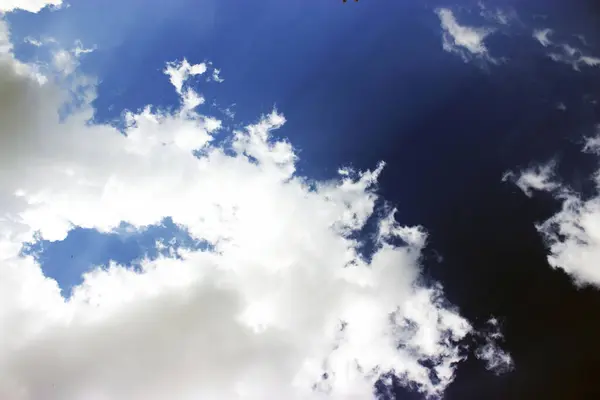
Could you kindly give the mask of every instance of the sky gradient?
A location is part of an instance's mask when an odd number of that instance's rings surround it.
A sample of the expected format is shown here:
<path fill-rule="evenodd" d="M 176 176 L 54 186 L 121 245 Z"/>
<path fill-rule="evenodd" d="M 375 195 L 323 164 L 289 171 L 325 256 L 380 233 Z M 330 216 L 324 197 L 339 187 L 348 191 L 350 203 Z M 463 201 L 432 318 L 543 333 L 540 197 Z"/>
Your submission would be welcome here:
<path fill-rule="evenodd" d="M 112 325 L 101 326 L 115 341 L 104 344 L 118 349 L 120 315 L 110 307 L 121 301 L 129 319 L 154 327 L 169 320 L 175 331 L 181 320 L 146 316 L 154 307 L 167 316 L 185 309 L 176 297 L 184 282 L 202 282 L 191 265 L 215 265 L 205 274 L 245 299 L 248 326 L 278 327 L 287 334 L 271 340 L 282 347 L 238 339 L 238 353 L 249 356 L 234 363 L 225 351 L 199 366 L 182 359 L 164 361 L 160 338 L 149 337 L 145 351 L 176 370 L 207 367 L 216 385 L 196 393 L 190 376 L 166 377 L 155 395 L 233 396 L 223 389 L 251 378 L 264 385 L 246 388 L 250 399 L 284 395 L 310 398 L 283 385 L 303 351 L 325 358 L 322 375 L 305 366 L 299 371 L 322 392 L 347 400 L 369 388 L 342 380 L 341 368 L 353 357 L 375 370 L 389 386 L 383 398 L 425 398 L 426 394 L 452 399 L 592 398 L 598 393 L 592 372 L 600 356 L 598 315 L 600 278 L 593 272 L 600 257 L 596 206 L 600 80 L 600 9 L 592 2 L 456 1 L 343 2 L 339 1 L 142 1 L 69 1 L 69 7 L 39 10 L 24 0 L 17 10 L 3 9 L 15 58 L 55 78 L 56 93 L 69 93 L 77 100 L 61 125 L 39 117 L 45 132 L 18 119 L 6 135 L 6 155 L 11 151 L 13 130 L 43 144 L 18 156 L 34 165 L 8 164 L 5 171 L 25 171 L 3 178 L 12 191 L 0 198 L 5 215 L 26 215 L 25 227 L 9 225 L 1 230 L 20 251 L 8 261 L 38 264 L 46 281 L 55 281 L 63 295 L 50 295 L 65 335 L 43 336 L 41 344 L 73 351 L 92 336 L 82 328 L 95 313 L 85 308 L 97 289 L 106 299 L 115 284 L 115 301 L 103 300 Z M 66 372 L 53 377 L 60 387 L 56 398 L 81 399 L 87 389 L 118 399 L 145 395 L 135 383 L 162 370 L 114 369 L 134 382 L 127 386 L 114 374 L 72 363 L 45 349 Z M 8 371 L 33 394 L 46 390 L 48 371 L 23 372 L 43 351 L 25 346 L 23 352 L 6 351 Z M 337 318 L 344 322 L 338 332 L 349 331 L 344 353 L 321 354 L 309 338 Z M 390 312 L 399 306 L 397 344 L 404 358 L 395 359 L 379 331 L 351 327 L 384 324 L 368 313 Z M 363 264 L 352 251 L 365 252 L 370 276 L 344 276 L 344 286 L 329 268 Z M 195 311 L 206 318 L 187 328 L 195 334 L 231 323 L 199 308 Z M 184 64 L 175 64 L 175 72 L 184 78 L 179 88 L 165 71 L 167 63 L 185 59 L 207 70 L 195 76 Z M 290 276 L 274 274 L 292 299 L 284 300 L 270 283 L 278 261 L 290 264 Z M 212 287 L 191 293 L 220 299 L 223 315 L 229 315 L 229 296 Z M 61 175 L 65 167 L 88 179 L 94 190 Z M 31 96 L 52 108 L 56 98 L 37 88 Z M 202 175 L 193 168 L 188 154 L 199 148 Z M 244 362 L 264 367 L 264 375 L 247 375 Z M 210 354 L 210 347 L 189 345 L 194 355 Z M 188 108 L 192 93 L 205 99 L 201 106 Z M 394 381 L 385 379 L 386 368 L 400 368 Z M 22 189 L 28 206 L 9 199 Z M 374 285 L 368 296 L 354 288 L 367 283 Z M 108 358 L 98 364 L 109 369 L 119 361 Z M 12 86 L 4 85 L 0 94 L 10 99 Z M 137 274 L 115 283 L 123 270 Z M 322 265 L 314 280 L 303 275 Z M 282 308 L 255 310 L 274 301 Z M 272 296 L 253 303 L 262 290 Z M 6 107 L 6 120 L 20 110 Z M 180 275 L 168 277 L 171 262 Z M 161 292 L 165 303 L 147 296 Z M 399 224 L 388 232 L 389 217 Z M 0 394 L 12 388 L 0 381 Z M 92 361 L 99 354 L 82 351 Z M 198 139 L 185 136 L 196 128 Z M 126 134 L 117 140 L 116 127 Z"/>

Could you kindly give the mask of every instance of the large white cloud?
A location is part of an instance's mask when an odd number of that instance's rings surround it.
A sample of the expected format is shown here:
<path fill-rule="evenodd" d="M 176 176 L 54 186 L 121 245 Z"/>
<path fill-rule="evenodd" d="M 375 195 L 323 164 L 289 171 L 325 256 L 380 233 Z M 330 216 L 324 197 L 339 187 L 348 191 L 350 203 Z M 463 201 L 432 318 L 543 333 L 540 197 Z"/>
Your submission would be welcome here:
<path fill-rule="evenodd" d="M 372 171 L 358 172 L 342 169 L 335 180 L 315 182 L 295 175 L 296 154 L 290 143 L 270 135 L 286 121 L 276 110 L 234 134 L 225 145 L 211 143 L 222 122 L 195 111 L 203 101 L 187 79 L 206 72 L 206 67 L 182 62 L 168 64 L 165 71 L 181 98 L 181 108 L 171 112 L 151 108 L 127 115 L 124 133 L 108 125 L 91 124 L 94 82 L 63 68 L 48 80 L 13 57 L 5 25 L 0 26 L 0 234 L 0 398 L 24 400 L 155 399 L 219 398 L 224 399 L 363 399 L 371 397 L 373 384 L 379 374 L 390 371 L 428 395 L 439 395 L 454 378 L 454 369 L 465 353 L 458 342 L 472 332 L 471 324 L 443 302 L 441 286 L 424 286 L 420 281 L 419 258 L 427 236 L 421 227 L 402 227 L 394 221 L 392 208 L 375 216 L 376 183 L 383 164 Z M 211 242 L 211 250 L 181 250 L 179 256 L 143 262 L 141 271 L 115 264 L 89 272 L 68 300 L 63 298 L 56 282 L 45 276 L 33 257 L 20 255 L 21 245 L 38 234 L 49 240 L 62 240 L 75 225 L 109 232 L 124 221 L 140 228 L 170 216 L 194 237 Z M 377 245 L 371 262 L 358 256 L 359 241 L 349 235 L 364 227 L 368 218 L 377 218 Z M 59 112 L 71 101 L 68 116 Z M 68 93 L 84 93 L 75 102 Z M 391 243 L 402 238 L 404 247 Z"/>
<path fill-rule="evenodd" d="M 553 163 L 522 172 L 516 182 L 526 194 L 531 195 L 531 188 L 550 192 L 558 199 L 562 201 L 562 207 L 560 211 L 550 218 L 537 226 L 538 231 L 542 234 L 547 243 L 549 250 L 548 262 L 554 268 L 560 268 L 572 277 L 574 283 L 580 286 L 592 285 L 600 288 L 600 170 L 595 174 L 594 178 L 599 191 L 597 195 L 586 199 L 555 179 L 553 172 Z M 600 156 L 600 136 L 588 139 L 583 150 Z"/>

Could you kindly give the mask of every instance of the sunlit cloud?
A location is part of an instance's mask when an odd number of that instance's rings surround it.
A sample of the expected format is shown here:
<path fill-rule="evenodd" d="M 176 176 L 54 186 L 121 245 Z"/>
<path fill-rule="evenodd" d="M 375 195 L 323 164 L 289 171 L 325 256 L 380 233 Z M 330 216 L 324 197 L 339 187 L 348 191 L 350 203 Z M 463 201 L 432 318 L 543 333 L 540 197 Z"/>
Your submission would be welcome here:
<path fill-rule="evenodd" d="M 473 57 L 478 57 L 490 61 L 495 61 L 488 53 L 488 50 L 485 44 L 485 40 L 495 29 L 482 27 L 472 27 L 459 24 L 451 9 L 441 8 L 435 11 L 440 20 L 443 33 L 443 46 L 444 50 L 458 54 L 466 61 L 470 60 Z"/>
<path fill-rule="evenodd" d="M 9 12 L 17 10 L 22 10 L 32 12 L 38 12 L 46 7 L 52 7 L 57 8 L 63 4 L 62 0 L 2 0 L 0 3 L 0 13 L 5 12 Z"/>
<path fill-rule="evenodd" d="M 122 131 L 110 125 L 92 123 L 95 80 L 81 75 L 76 64 L 58 63 L 43 80 L 36 69 L 15 59 L 5 23 L 0 24 L 0 97 L 11 101 L 0 102 L 0 329 L 0 398 L 50 400 L 204 398 L 275 399 L 363 399 L 373 397 L 373 385 L 382 373 L 394 372 L 403 383 L 429 396 L 440 396 L 454 379 L 456 366 L 468 355 L 463 341 L 475 332 L 470 323 L 445 301 L 441 284 L 423 282 L 420 263 L 428 232 L 421 226 L 403 226 L 396 221 L 393 208 L 377 195 L 377 182 L 385 163 L 363 172 L 341 167 L 335 179 L 319 182 L 296 174 L 297 153 L 290 142 L 272 134 L 285 126 L 286 117 L 275 109 L 241 130 L 234 130 L 228 140 L 216 142 L 213 136 L 224 128 L 221 121 L 198 111 L 204 102 L 192 79 L 207 73 L 207 63 L 194 64 L 185 59 L 168 63 L 163 70 L 180 100 L 172 111 L 149 106 L 139 111 L 125 111 Z M 177 249 L 141 262 L 139 269 L 113 263 L 90 270 L 68 299 L 63 297 L 56 281 L 46 276 L 36 259 L 21 252 L 23 244 L 40 239 L 62 241 L 74 226 L 112 233 L 125 223 L 135 231 L 167 219 L 184 228 L 193 239 L 211 244 L 201 249 Z M 368 258 L 361 256 L 361 234 L 374 220 L 373 252 Z M 88 51 L 81 45 L 68 54 L 76 57 Z M 487 349 L 482 358 L 495 360 Z"/>
<path fill-rule="evenodd" d="M 549 250 L 548 261 L 551 267 L 561 269 L 571 276 L 575 284 L 579 286 L 585 286 L 590 285 L 600 287 L 600 270 L 598 266 L 600 262 L 600 193 L 585 199 L 552 175 L 553 164 L 539 166 L 535 171 L 530 170 L 522 172 L 517 182 L 527 182 L 519 186 L 531 196 L 530 188 L 547 191 L 553 194 L 556 199 L 562 202 L 561 210 L 550 218 L 536 226 L 538 230 L 545 240 Z M 600 156 L 600 137 L 596 136 L 588 139 L 582 151 Z M 600 170 L 593 177 L 597 188 L 600 188 Z"/>

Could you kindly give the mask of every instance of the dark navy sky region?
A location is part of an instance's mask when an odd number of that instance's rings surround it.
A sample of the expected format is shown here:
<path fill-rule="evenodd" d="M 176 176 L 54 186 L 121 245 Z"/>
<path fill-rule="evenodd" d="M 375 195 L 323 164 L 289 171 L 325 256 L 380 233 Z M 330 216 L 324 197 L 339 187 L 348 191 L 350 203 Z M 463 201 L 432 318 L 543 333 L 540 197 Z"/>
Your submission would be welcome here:
<path fill-rule="evenodd" d="M 341 0 L 239 1 L 235 0 L 103 1 L 71 0 L 71 8 L 35 16 L 20 12 L 10 16 L 16 38 L 46 34 L 67 43 L 79 38 L 84 45 L 97 44 L 98 50 L 82 57 L 82 69 L 100 76 L 96 120 L 114 121 L 123 109 L 139 109 L 147 103 L 169 107 L 178 100 L 162 71 L 165 62 L 186 57 L 192 62 L 211 61 L 226 81 L 197 83 L 215 116 L 227 108 L 236 113 L 231 123 L 242 126 L 276 106 L 289 121 L 277 134 L 287 136 L 300 151 L 300 173 L 316 178 L 331 177 L 340 165 L 351 165 L 359 169 L 372 168 L 382 159 L 387 163 L 380 181 L 380 193 L 398 208 L 397 220 L 407 225 L 422 224 L 430 234 L 424 264 L 427 276 L 442 283 L 449 301 L 457 305 L 465 317 L 482 327 L 491 313 L 501 322 L 506 348 L 514 356 L 515 371 L 499 376 L 484 372 L 476 358 L 459 367 L 457 379 L 446 392 L 446 399 L 600 399 L 596 376 L 600 359 L 600 293 L 594 288 L 577 289 L 566 274 L 547 265 L 547 250 L 534 225 L 553 215 L 561 204 L 544 193 L 528 199 L 515 185 L 501 180 L 504 173 L 551 159 L 558 161 L 558 175 L 581 193 L 593 192 L 591 177 L 598 160 L 580 152 L 584 138 L 593 134 L 600 117 L 600 68 L 556 62 L 533 36 L 534 29 L 552 28 L 554 40 L 569 43 L 592 55 L 600 56 L 600 6 L 594 1 L 484 1 L 487 10 L 503 9 L 515 12 L 507 25 L 483 15 L 477 1 L 360 0 L 343 4 Z M 156 238 L 171 238 L 176 230 L 168 220 L 163 226 L 126 238 L 78 229 L 62 242 L 33 244 L 46 270 L 67 291 L 91 265 L 106 263 L 107 249 L 116 261 L 129 263 L 152 250 Z M 458 54 L 443 50 L 438 7 L 449 7 L 462 25 L 495 27 L 497 31 L 485 41 L 490 55 L 504 60 L 496 64 L 474 57 L 466 61 Z M 406 390 L 398 388 L 397 399 L 420 398 Z M 23 43 L 21 51 L 31 57 L 36 55 Z"/>

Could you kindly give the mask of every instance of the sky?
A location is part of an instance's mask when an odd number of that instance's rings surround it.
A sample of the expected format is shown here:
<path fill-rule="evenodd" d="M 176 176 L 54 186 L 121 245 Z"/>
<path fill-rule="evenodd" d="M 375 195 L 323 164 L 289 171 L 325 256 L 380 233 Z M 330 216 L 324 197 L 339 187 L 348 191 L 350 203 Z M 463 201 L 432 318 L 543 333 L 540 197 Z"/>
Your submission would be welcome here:
<path fill-rule="evenodd" d="M 593 372 L 599 358 L 597 311 L 600 306 L 600 218 L 599 7 L 593 2 L 521 1 L 415 1 L 382 2 L 181 0 L 169 1 L 13 0 L 0 2 L 0 334 L 0 398 L 85 400 L 92 399 L 422 399 L 591 398 L 598 393 Z"/>

